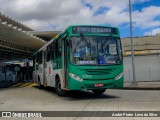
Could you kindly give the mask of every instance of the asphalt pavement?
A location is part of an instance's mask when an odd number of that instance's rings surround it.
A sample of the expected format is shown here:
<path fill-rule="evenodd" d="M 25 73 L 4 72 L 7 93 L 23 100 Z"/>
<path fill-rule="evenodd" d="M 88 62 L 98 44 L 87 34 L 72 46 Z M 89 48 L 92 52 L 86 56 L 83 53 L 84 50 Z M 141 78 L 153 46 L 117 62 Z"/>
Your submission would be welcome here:
<path fill-rule="evenodd" d="M 33 83 L 27 83 L 22 85 L 16 86 L 16 85 L 9 88 L 0 89 L 0 110 L 3 111 L 160 111 L 160 91 L 156 90 L 129 90 L 109 89 L 103 94 L 99 96 L 94 95 L 91 91 L 73 91 L 68 94 L 68 96 L 64 97 L 60 97 L 56 94 L 54 89 L 53 88 L 49 88 L 47 87 L 43 89 L 38 89 L 38 87 Z M 100 119 L 105 120 L 104 116 L 103 118 L 101 118 L 91 117 L 86 119 Z M 123 118 L 123 120 L 127 119 L 136 120 L 139 118 Z M 72 117 L 68 119 L 85 119 L 82 117 L 75 118 Z M 49 119 L 61 119 L 59 118 L 46 118 Z M 152 118 L 143 118 L 144 120 L 147 119 L 151 120 Z M 116 118 L 106 118 L 112 120 Z M 17 120 L 17 117 L 12 120 Z M 158 120 L 160 118 L 154 118 Z M 45 118 L 41 118 L 39 119 L 43 119 Z M 0 120 L 2 119 L 1 117 Z"/>

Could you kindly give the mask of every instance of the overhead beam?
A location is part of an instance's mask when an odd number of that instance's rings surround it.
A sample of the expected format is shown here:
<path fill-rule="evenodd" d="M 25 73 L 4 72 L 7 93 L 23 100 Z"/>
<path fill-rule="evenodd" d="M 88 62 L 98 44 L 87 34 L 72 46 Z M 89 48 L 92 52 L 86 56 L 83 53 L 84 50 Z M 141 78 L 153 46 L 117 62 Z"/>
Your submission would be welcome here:
<path fill-rule="evenodd" d="M 21 45 L 16 44 L 5 40 L 0 39 L 0 47 L 3 48 L 7 48 L 11 50 L 11 51 L 14 50 L 20 52 L 29 53 L 33 54 L 32 53 L 36 51 L 36 50 L 26 47 L 25 47 Z"/>
<path fill-rule="evenodd" d="M 29 33 L 33 35 L 34 36 L 36 36 L 48 42 L 49 41 L 52 39 L 62 31 L 26 31 Z"/>
<path fill-rule="evenodd" d="M 15 60 L 19 60 L 29 58 L 27 59 L 32 59 L 32 55 L 27 55 L 18 53 L 14 53 L 2 51 L 0 49 L 0 62 L 10 61 Z"/>

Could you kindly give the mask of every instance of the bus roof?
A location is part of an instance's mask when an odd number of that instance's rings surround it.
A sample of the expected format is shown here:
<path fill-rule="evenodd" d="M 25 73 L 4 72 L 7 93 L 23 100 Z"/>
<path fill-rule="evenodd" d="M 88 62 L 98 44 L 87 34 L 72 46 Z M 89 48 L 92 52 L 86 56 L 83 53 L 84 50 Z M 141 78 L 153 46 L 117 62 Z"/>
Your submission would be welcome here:
<path fill-rule="evenodd" d="M 42 50 L 50 44 L 56 39 L 63 34 L 61 33 L 60 33 L 52 39 L 41 48 L 32 55 L 34 55 L 38 53 L 38 52 Z"/>
<path fill-rule="evenodd" d="M 72 25 L 68 26 L 65 30 L 69 29 L 70 27 L 83 26 L 87 26 L 100 27 L 105 27 L 114 28 L 118 29 L 118 27 L 111 26 L 103 25 L 91 25 L 87 24 L 89 25 L 85 25 L 79 24 L 81 25 Z"/>

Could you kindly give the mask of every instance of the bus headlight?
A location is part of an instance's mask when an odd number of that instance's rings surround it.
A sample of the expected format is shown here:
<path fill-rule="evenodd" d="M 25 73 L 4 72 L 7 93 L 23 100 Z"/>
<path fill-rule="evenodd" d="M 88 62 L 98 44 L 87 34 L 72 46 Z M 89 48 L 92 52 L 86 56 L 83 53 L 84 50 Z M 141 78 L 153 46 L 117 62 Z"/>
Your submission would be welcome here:
<path fill-rule="evenodd" d="M 123 72 L 122 72 L 113 79 L 118 80 L 123 77 L 124 73 L 123 75 Z"/>
<path fill-rule="evenodd" d="M 83 80 L 83 79 L 76 75 L 72 73 L 68 74 L 71 75 L 69 76 L 76 80 L 82 82 Z"/>

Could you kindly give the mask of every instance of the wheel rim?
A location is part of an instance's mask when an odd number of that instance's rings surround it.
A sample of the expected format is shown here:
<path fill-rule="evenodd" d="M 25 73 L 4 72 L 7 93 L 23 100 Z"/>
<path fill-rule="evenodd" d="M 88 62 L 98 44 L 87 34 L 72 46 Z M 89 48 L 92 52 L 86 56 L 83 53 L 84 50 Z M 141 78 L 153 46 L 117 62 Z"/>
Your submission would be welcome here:
<path fill-rule="evenodd" d="M 61 92 L 62 91 L 60 81 L 57 86 L 58 87 L 58 91 Z"/>
<path fill-rule="evenodd" d="M 57 90 L 58 94 L 62 95 L 66 93 L 65 92 L 61 87 L 60 81 L 57 85 Z"/>

